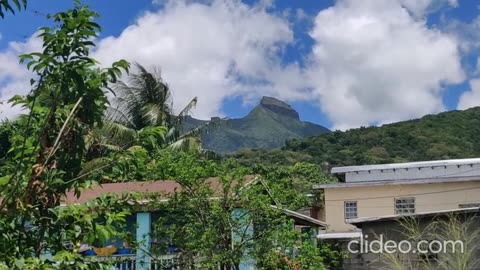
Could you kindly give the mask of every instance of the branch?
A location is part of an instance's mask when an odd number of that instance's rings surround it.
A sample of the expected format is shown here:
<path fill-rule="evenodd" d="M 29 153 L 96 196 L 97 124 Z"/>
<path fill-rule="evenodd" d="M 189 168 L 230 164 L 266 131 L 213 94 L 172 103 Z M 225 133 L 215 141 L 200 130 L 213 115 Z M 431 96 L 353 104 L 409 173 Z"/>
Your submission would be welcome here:
<path fill-rule="evenodd" d="M 75 112 L 83 99 L 83 96 L 78 99 L 71 111 L 66 120 L 62 126 L 60 131 L 56 138 L 56 139 L 51 150 L 49 154 L 45 160 L 43 165 L 39 173 L 40 174 L 43 172 L 44 168 L 48 162 L 49 160 L 55 153 L 58 149 L 61 137 L 67 125 L 72 118 Z"/>

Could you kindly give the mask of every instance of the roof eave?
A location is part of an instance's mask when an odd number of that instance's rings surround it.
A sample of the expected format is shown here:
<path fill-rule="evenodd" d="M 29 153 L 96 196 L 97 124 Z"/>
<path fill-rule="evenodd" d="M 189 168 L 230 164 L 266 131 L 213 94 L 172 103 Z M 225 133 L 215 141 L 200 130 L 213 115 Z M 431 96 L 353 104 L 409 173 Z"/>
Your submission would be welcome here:
<path fill-rule="evenodd" d="M 392 180 L 370 181 L 349 182 L 345 183 L 320 184 L 313 185 L 313 189 L 319 189 L 342 188 L 356 187 L 371 186 L 375 186 L 398 185 L 409 185 L 422 184 L 443 183 L 466 182 L 476 181 L 480 181 L 480 176 L 465 176 L 463 177 L 450 177 L 423 179 L 408 179 Z"/>

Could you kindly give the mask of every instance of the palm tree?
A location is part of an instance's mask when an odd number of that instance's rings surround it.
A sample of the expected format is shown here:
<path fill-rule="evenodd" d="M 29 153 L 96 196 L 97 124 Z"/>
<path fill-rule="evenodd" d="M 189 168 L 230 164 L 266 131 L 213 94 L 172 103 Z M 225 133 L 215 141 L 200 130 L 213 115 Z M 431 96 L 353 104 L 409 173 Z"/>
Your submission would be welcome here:
<path fill-rule="evenodd" d="M 127 81 L 118 81 L 113 88 L 116 95 L 113 101 L 113 105 L 108 108 L 104 126 L 90 134 L 92 149 L 100 149 L 117 151 L 135 146 L 142 146 L 148 150 L 168 147 L 188 151 L 202 151 L 199 136 L 200 132 L 209 124 L 186 131 L 183 128 L 185 119 L 198 102 L 196 96 L 175 116 L 173 112 L 173 103 L 169 86 L 163 79 L 157 68 L 150 72 L 138 63 L 135 65 L 138 71 L 129 75 Z"/>

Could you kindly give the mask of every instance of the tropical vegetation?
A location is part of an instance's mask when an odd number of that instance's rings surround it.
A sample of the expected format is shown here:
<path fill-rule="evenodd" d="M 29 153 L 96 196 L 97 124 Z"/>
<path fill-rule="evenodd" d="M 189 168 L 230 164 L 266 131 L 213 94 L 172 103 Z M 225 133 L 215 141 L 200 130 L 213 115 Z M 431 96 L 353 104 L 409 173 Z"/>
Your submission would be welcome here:
<path fill-rule="evenodd" d="M 288 269 L 302 265 L 303 269 L 324 269 L 324 261 L 319 248 L 313 241 L 299 241 L 304 235 L 291 230 L 291 222 L 282 214 L 283 208 L 298 209 L 319 201 L 320 194 L 306 196 L 313 181 L 331 181 L 318 166 L 311 164 L 272 167 L 260 166 L 245 167 L 234 160 L 209 160 L 199 148 L 184 147 L 193 145 L 185 142 L 198 140 L 197 132 L 203 127 L 191 130 L 182 130 L 183 119 L 196 102 L 196 97 L 184 109 L 175 115 L 172 110 L 169 88 L 158 74 L 149 72 L 139 64 L 137 70 L 129 74 L 131 64 L 121 59 L 105 69 L 90 55 L 101 28 L 94 20 L 99 15 L 77 1 L 74 8 L 49 16 L 54 26 L 40 28 L 38 37 L 43 41 L 42 51 L 20 56 L 20 60 L 32 71 L 31 90 L 27 96 L 16 96 L 10 100 L 13 105 L 23 107 L 26 114 L 13 121 L 2 125 L 0 131 L 1 150 L 4 155 L 0 163 L 0 269 L 106 269 L 109 263 L 89 260 L 79 254 L 78 250 L 81 243 L 103 242 L 114 237 L 126 237 L 124 229 L 127 217 L 136 209 L 140 194 L 128 194 L 120 196 L 104 196 L 83 205 L 62 205 L 65 194 L 72 191 L 79 197 L 85 189 L 94 185 L 108 182 L 174 179 L 184 188 L 167 202 L 156 207 L 168 209 L 167 220 L 179 220 L 168 228 L 155 231 L 173 238 L 190 258 L 201 256 L 202 266 L 220 263 L 236 268 L 244 255 L 252 256 L 263 269 Z M 211 200 L 212 195 L 206 179 L 213 176 L 220 178 L 224 187 L 222 200 Z M 232 232 L 244 229 L 247 221 L 265 229 L 243 239 L 228 239 Z M 237 183 L 247 174 L 259 177 L 262 189 L 255 185 L 247 190 Z M 239 218 L 231 213 L 236 209 L 242 209 L 248 218 Z M 293 254 L 286 249 L 294 246 L 300 251 Z M 160 218 L 157 228 L 164 228 Z M 123 83 L 119 78 L 130 78 Z"/>
<path fill-rule="evenodd" d="M 337 131 L 303 139 L 288 140 L 283 148 L 279 150 L 243 150 L 231 155 L 245 165 L 258 164 L 294 164 L 298 162 L 310 162 L 327 167 L 332 166 L 372 164 L 398 162 L 430 160 L 476 157 L 480 156 L 480 108 L 476 107 L 467 110 L 446 112 L 435 115 L 428 115 L 419 119 L 389 124 L 377 127 L 364 127 L 342 131 Z"/>

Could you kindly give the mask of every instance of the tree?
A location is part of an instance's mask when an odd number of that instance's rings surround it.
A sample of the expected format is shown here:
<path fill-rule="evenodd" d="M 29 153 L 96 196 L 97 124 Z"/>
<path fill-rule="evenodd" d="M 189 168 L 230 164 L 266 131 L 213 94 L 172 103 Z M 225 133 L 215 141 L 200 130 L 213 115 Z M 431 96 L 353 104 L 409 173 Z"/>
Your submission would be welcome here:
<path fill-rule="evenodd" d="M 275 178 L 282 173 L 259 176 L 254 180 L 244 176 L 249 170 L 227 162 L 219 165 L 213 162 L 195 161 L 195 157 L 190 154 L 179 154 L 180 158 L 170 165 L 164 160 L 162 167 L 176 180 L 181 186 L 166 202 L 154 196 L 148 198 L 153 202 L 159 202 L 153 207 L 160 210 L 161 216 L 155 223 L 155 238 L 163 244 L 156 246 L 156 254 L 164 254 L 172 242 L 180 253 L 182 266 L 197 269 L 208 269 L 219 266 L 223 269 L 239 269 L 239 265 L 242 260 L 256 259 L 256 269 L 291 269 L 295 265 L 302 265 L 302 269 L 323 269 L 323 260 L 315 243 L 311 237 L 292 230 L 292 221 L 287 218 L 282 209 L 290 207 L 298 208 L 310 204 L 309 200 L 301 193 L 291 190 L 279 192 L 283 187 L 291 186 L 292 178 Z M 214 182 L 207 176 L 217 176 L 218 182 Z M 289 198 L 280 195 L 288 192 Z M 172 175 L 173 169 L 178 171 Z M 272 207 L 276 202 L 278 207 Z"/>
<path fill-rule="evenodd" d="M 204 129 L 207 125 L 187 131 L 183 129 L 183 122 L 197 102 L 196 97 L 191 100 L 178 115 L 174 115 L 170 89 L 157 70 L 150 72 L 140 64 L 136 64 L 137 72 L 128 75 L 128 82 L 118 81 L 114 86 L 116 94 L 115 105 L 110 107 L 107 115 L 108 123 L 102 129 L 96 132 L 93 142 L 97 147 L 112 150 L 127 149 L 135 145 L 143 146 L 147 145 L 149 149 L 169 147 L 175 149 L 199 151 L 201 147 L 198 135 L 200 130 Z"/>
<path fill-rule="evenodd" d="M 114 82 L 124 71 L 128 71 L 129 64 L 123 60 L 114 63 L 110 68 L 100 69 L 96 60 L 88 56 L 101 27 L 93 21 L 98 15 L 87 7 L 77 2 L 75 8 L 50 17 L 56 24 L 52 27 L 41 27 L 39 36 L 43 41 L 43 51 L 24 55 L 19 58 L 36 74 L 37 80 L 31 79 L 32 90 L 26 97 L 16 96 L 10 100 L 15 104 L 20 104 L 29 111 L 28 116 L 20 117 L 19 124 L 24 130 L 13 135 L 11 139 L 12 146 L 7 166 L 12 166 L 11 175 L 2 176 L 0 183 L 0 195 L 2 199 L 0 205 L 0 246 L 0 266 L 10 269 L 100 269 L 101 265 L 93 263 L 87 264 L 74 249 L 67 249 L 64 244 L 67 240 L 75 243 L 112 233 L 114 228 L 122 224 L 128 211 L 124 207 L 116 208 L 123 200 L 110 199 L 98 201 L 94 205 L 78 207 L 72 206 L 66 210 L 60 205 L 62 197 L 68 190 L 74 190 L 79 196 L 82 189 L 91 185 L 92 181 L 84 175 L 79 175 L 86 154 L 85 141 L 87 136 L 94 128 L 102 126 L 104 113 L 108 103 L 105 90 L 110 82 Z M 54 255 L 53 261 L 40 256 L 48 252 Z M 100 215 L 108 218 L 102 221 L 97 219 Z"/>

